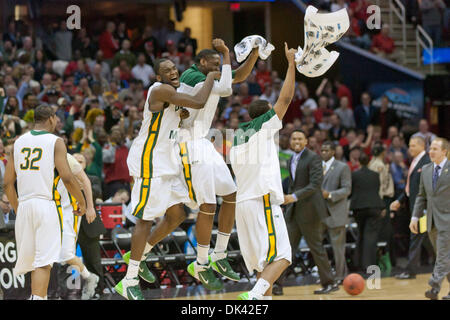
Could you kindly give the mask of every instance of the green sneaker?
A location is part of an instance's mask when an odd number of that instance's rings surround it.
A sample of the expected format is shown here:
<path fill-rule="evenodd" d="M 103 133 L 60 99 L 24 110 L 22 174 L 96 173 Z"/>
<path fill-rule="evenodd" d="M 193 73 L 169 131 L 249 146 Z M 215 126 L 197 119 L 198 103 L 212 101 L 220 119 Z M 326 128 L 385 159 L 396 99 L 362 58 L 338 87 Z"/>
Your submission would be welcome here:
<path fill-rule="evenodd" d="M 187 270 L 191 276 L 198 280 L 209 290 L 219 290 L 223 289 L 223 284 L 221 280 L 215 277 L 214 273 L 212 269 L 209 265 L 200 265 L 195 261 L 188 265 Z"/>
<path fill-rule="evenodd" d="M 210 255 L 209 258 L 210 266 L 217 272 L 223 276 L 233 281 L 239 281 L 240 279 L 239 275 L 234 271 L 228 261 L 228 258 L 226 257 L 222 259 L 220 259 L 216 261 L 212 261 L 212 259 Z"/>
<path fill-rule="evenodd" d="M 146 262 L 145 261 L 141 261 L 139 267 L 139 272 L 138 274 L 140 278 L 149 283 L 153 283 L 157 280 L 153 274 L 149 269 Z M 129 264 L 130 256 L 131 255 L 131 251 L 129 251 L 123 255 L 123 259 L 127 265 Z"/>
<path fill-rule="evenodd" d="M 251 294 L 249 293 L 251 292 L 244 292 L 237 296 L 238 300 L 260 300 L 263 298 L 259 299 L 255 296 Z"/>
<path fill-rule="evenodd" d="M 128 300 L 144 300 L 144 298 L 139 285 L 139 278 L 137 277 L 130 280 L 129 280 L 125 278 L 123 279 L 114 287 L 115 291 Z"/>

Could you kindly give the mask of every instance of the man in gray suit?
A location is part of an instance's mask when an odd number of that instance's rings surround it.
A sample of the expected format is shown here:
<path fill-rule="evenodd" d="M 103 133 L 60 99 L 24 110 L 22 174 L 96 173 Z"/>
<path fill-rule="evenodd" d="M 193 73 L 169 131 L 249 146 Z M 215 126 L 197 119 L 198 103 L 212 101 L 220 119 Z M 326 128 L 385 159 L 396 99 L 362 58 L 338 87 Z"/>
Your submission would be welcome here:
<path fill-rule="evenodd" d="M 296 130 L 291 135 L 291 147 L 295 153 L 291 158 L 289 164 L 290 173 L 289 194 L 285 195 L 286 215 L 285 221 L 286 221 L 291 247 L 295 254 L 302 236 L 303 236 L 312 254 L 314 261 L 317 266 L 322 288 L 313 292 L 315 294 L 327 294 L 339 289 L 334 279 L 326 251 L 322 244 L 323 240 L 323 233 L 321 233 L 321 223 L 329 217 L 322 194 L 321 188 L 323 176 L 322 163 L 321 159 L 315 152 L 310 150 L 306 147 L 308 140 L 305 133 L 300 130 Z"/>
<path fill-rule="evenodd" d="M 330 215 L 324 222 L 322 226 L 323 233 L 328 230 L 329 237 L 333 250 L 335 262 L 336 274 L 337 283 L 341 283 L 347 274 L 348 270 L 345 258 L 346 231 L 345 226 L 349 221 L 348 217 L 349 213 L 347 199 L 351 192 L 351 172 L 348 166 L 344 163 L 339 161 L 334 158 L 335 150 L 335 144 L 331 141 L 326 141 L 322 144 L 321 151 L 321 156 L 323 161 L 324 175 L 322 186 L 322 194 L 325 201 L 326 207 Z"/>
<path fill-rule="evenodd" d="M 411 232 L 418 233 L 418 221 L 426 208 L 427 228 L 429 237 L 436 252 L 436 259 L 434 269 L 429 281 L 431 289 L 425 292 L 426 297 L 433 300 L 437 300 L 441 287 L 442 281 L 446 276 L 450 283 L 450 163 L 447 158 L 447 154 L 449 150 L 449 144 L 447 140 L 443 138 L 435 138 L 430 145 L 429 155 L 432 162 L 424 166 L 422 170 L 420 182 L 419 192 L 417 196 L 410 225 Z M 450 299 L 450 294 L 443 299 Z"/>

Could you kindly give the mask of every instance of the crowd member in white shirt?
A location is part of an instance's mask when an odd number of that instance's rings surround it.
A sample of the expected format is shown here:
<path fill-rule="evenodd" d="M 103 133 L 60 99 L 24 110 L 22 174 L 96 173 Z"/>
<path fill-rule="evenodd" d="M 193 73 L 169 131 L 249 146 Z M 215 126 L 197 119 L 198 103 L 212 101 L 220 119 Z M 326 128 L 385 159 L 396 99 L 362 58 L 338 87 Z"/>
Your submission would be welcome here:
<path fill-rule="evenodd" d="M 144 53 L 140 53 L 138 56 L 137 60 L 137 64 L 132 68 L 131 72 L 134 78 L 142 80 L 143 84 L 145 88 L 149 86 L 154 80 L 156 76 L 156 75 L 152 67 L 146 63 L 146 58 Z"/>

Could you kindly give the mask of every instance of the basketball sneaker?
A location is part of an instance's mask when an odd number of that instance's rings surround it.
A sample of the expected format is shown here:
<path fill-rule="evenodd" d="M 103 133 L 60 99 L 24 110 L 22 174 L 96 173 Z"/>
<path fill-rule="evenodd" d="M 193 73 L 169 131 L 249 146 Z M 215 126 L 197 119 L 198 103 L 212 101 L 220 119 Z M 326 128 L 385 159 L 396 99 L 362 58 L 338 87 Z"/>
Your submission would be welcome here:
<path fill-rule="evenodd" d="M 149 283 L 154 283 L 156 279 L 152 272 L 149 269 L 145 260 L 140 262 L 139 268 L 139 272 L 138 274 L 140 278 Z M 129 251 L 123 255 L 123 259 L 127 265 L 129 264 L 130 256 L 131 255 L 131 251 Z"/>
<path fill-rule="evenodd" d="M 240 276 L 233 270 L 228 260 L 226 254 L 226 250 L 223 254 L 221 253 L 218 254 L 214 252 L 213 253 L 209 258 L 210 265 L 212 268 L 214 270 L 223 276 L 233 281 L 238 281 L 240 280 Z"/>
<path fill-rule="evenodd" d="M 245 292 L 238 295 L 238 300 L 263 300 L 263 296 L 259 296 L 254 294 L 250 291 L 249 292 Z"/>
<path fill-rule="evenodd" d="M 128 279 L 125 277 L 114 287 L 115 291 L 128 300 L 144 300 L 144 298 L 139 285 L 139 278 L 137 277 L 130 279 Z"/>
<path fill-rule="evenodd" d="M 188 265 L 187 270 L 191 276 L 200 281 L 207 289 L 212 290 L 219 290 L 223 289 L 223 285 L 222 281 L 215 276 L 213 271 L 210 265 L 203 265 L 197 264 L 197 260 Z"/>
<path fill-rule="evenodd" d="M 87 278 L 82 290 L 82 295 L 81 299 L 84 300 L 88 300 L 92 298 L 94 296 L 96 287 L 97 287 L 99 280 L 99 276 L 91 272 L 89 276 L 89 278 Z"/>

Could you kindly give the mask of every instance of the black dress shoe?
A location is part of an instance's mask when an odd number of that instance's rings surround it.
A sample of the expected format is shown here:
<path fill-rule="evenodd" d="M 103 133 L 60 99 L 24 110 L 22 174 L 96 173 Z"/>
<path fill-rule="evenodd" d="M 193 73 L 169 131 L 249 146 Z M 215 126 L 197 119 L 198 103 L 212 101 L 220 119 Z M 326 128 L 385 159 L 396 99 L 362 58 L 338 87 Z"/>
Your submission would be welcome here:
<path fill-rule="evenodd" d="M 328 285 L 318 290 L 316 290 L 315 289 L 314 294 L 328 294 L 335 291 L 339 290 L 339 288 L 337 284 L 332 284 L 334 285 Z"/>
<path fill-rule="evenodd" d="M 442 300 L 450 300 L 450 293 L 449 291 L 448 295 L 442 297 Z"/>
<path fill-rule="evenodd" d="M 283 295 L 283 287 L 281 285 L 275 284 L 274 284 L 272 289 L 272 293 L 273 295 L 278 296 Z"/>
<path fill-rule="evenodd" d="M 404 272 L 402 273 L 401 273 L 395 276 L 396 279 L 404 280 L 407 279 L 415 279 L 416 277 L 416 275 L 408 273 L 409 272 Z"/>
<path fill-rule="evenodd" d="M 431 289 L 425 292 L 425 297 L 426 297 L 432 300 L 438 300 L 438 293 L 439 293 L 436 289 L 432 288 Z"/>

